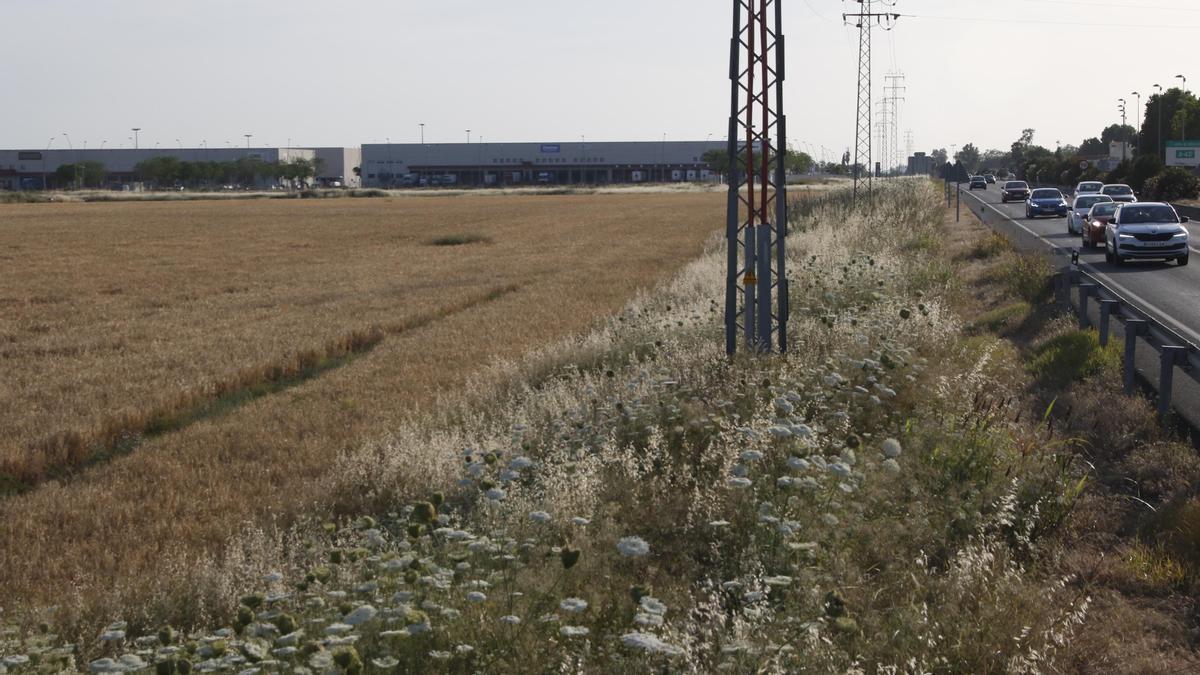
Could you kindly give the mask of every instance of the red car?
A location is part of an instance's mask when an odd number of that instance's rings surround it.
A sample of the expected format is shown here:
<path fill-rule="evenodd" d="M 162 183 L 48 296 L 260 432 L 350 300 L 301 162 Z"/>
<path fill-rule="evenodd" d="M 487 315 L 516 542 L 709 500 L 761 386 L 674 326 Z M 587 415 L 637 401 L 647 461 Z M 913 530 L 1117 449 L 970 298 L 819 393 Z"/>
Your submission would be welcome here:
<path fill-rule="evenodd" d="M 1082 248 L 1091 248 L 1105 245 L 1105 235 L 1107 224 L 1112 221 L 1118 202 L 1100 202 L 1092 206 L 1084 220 L 1081 230 Z"/>

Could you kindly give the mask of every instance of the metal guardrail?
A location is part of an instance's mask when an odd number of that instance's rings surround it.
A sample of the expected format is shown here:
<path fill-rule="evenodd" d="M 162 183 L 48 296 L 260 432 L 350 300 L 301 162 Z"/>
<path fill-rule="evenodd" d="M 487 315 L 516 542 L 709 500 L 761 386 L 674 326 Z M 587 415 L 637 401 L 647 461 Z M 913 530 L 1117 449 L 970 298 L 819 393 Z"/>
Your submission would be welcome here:
<path fill-rule="evenodd" d="M 1157 410 L 1162 419 L 1171 411 L 1174 376 L 1177 368 L 1200 385 L 1200 348 L 1160 322 L 1149 313 L 1123 297 L 1096 277 L 1072 265 L 1056 273 L 1054 277 L 1056 301 L 1065 306 L 1070 306 L 1072 299 L 1071 286 L 1077 286 L 1079 300 L 1076 307 L 1081 329 L 1092 327 L 1089 312 L 1089 300 L 1094 297 L 1099 305 L 1099 338 L 1101 346 L 1108 346 L 1111 319 L 1115 318 L 1124 324 L 1126 339 L 1123 365 L 1124 389 L 1128 396 L 1136 391 L 1136 360 L 1137 338 L 1141 337 L 1159 354 L 1160 372 Z"/>

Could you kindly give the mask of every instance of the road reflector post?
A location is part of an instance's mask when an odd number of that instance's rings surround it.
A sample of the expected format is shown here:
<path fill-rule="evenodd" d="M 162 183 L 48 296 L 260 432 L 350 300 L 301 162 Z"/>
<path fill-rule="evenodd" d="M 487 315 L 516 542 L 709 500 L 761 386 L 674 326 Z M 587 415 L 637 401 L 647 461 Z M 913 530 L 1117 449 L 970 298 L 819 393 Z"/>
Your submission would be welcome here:
<path fill-rule="evenodd" d="M 1113 312 L 1119 311 L 1120 303 L 1115 300 L 1100 300 L 1100 315 L 1099 340 L 1101 347 L 1107 347 L 1109 342 L 1110 322 L 1110 318 Z"/>
<path fill-rule="evenodd" d="M 1187 349 L 1179 346 L 1164 346 L 1160 355 L 1160 374 L 1158 408 L 1158 414 L 1161 420 L 1170 412 L 1172 399 L 1173 379 L 1175 365 L 1184 363 L 1186 359 Z"/>
<path fill-rule="evenodd" d="M 1124 376 L 1124 393 L 1132 396 L 1135 392 L 1136 361 L 1135 363 L 1137 338 L 1148 333 L 1148 321 L 1140 319 L 1130 319 L 1125 322 L 1125 343 L 1124 366 L 1123 372 Z"/>
<path fill-rule="evenodd" d="M 1080 329 L 1087 329 L 1090 325 L 1090 320 L 1088 314 L 1089 298 L 1093 295 L 1097 294 L 1098 288 L 1096 284 L 1090 283 L 1081 283 L 1079 286 L 1079 325 Z"/>
<path fill-rule="evenodd" d="M 1069 270 L 1063 269 L 1054 275 L 1053 283 L 1055 296 L 1055 304 L 1060 307 L 1070 307 L 1070 291 Z"/>

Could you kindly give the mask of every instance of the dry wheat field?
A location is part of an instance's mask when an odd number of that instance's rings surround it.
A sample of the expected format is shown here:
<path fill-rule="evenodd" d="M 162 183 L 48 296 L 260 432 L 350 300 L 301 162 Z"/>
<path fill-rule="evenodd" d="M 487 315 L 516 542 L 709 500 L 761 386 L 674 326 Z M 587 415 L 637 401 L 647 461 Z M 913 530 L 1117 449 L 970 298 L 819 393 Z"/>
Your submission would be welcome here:
<path fill-rule="evenodd" d="M 162 567 L 166 550 L 174 561 L 212 554 L 237 528 L 285 524 L 328 504 L 328 495 L 312 493 L 338 453 L 365 443 L 397 421 L 427 408 L 485 366 L 584 329 L 696 256 L 723 219 L 723 195 L 697 193 L 536 196 L 462 196 L 422 199 L 13 205 L 0 207 L 0 593 L 9 602 L 58 602 L 65 591 L 83 597 L 137 586 Z"/>

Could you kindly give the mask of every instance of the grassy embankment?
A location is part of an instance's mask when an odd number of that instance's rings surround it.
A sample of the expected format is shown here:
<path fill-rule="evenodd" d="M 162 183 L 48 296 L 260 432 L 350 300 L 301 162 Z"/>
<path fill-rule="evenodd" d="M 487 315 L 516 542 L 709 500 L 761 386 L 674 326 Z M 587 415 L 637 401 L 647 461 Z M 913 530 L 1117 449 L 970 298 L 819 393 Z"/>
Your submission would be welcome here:
<path fill-rule="evenodd" d="M 1045 276 L 1034 260 L 1017 257 L 1002 243 L 946 224 L 938 193 L 922 182 L 904 182 L 883 188 L 873 217 L 850 211 L 840 195 L 800 209 L 792 241 L 794 349 L 789 358 L 723 358 L 718 340 L 723 253 L 716 247 L 663 288 L 636 301 L 602 330 L 493 372 L 454 408 L 397 429 L 392 440 L 341 457 L 330 490 L 357 496 L 363 516 L 292 533 L 285 557 L 271 537 L 227 571 L 229 594 L 242 596 L 225 630 L 178 636 L 137 618 L 87 638 L 94 667 L 162 661 L 164 671 L 281 662 L 357 673 L 365 668 L 429 672 L 582 670 L 595 672 L 758 671 L 1008 672 L 1155 667 L 1164 672 L 1186 663 L 1186 636 L 1123 632 L 1151 612 L 1112 580 L 1124 577 L 1177 596 L 1196 581 L 1195 564 L 1108 526 L 1120 503 L 1117 465 L 1083 461 L 1088 457 L 1141 454 L 1142 482 L 1180 448 L 1154 436 L 1142 403 L 1078 439 L 1061 401 L 1110 395 L 1086 373 L 1112 367 L 1103 351 L 1078 360 L 1063 347 L 1085 343 L 1044 307 Z M 1162 491 L 1187 492 L 1176 471 L 1157 477 Z M 8 647 L 24 653 L 48 640 L 33 636 Z M 1129 556 L 1098 556 L 1106 546 Z M 1045 396 L 1062 397 L 1047 414 Z"/>

